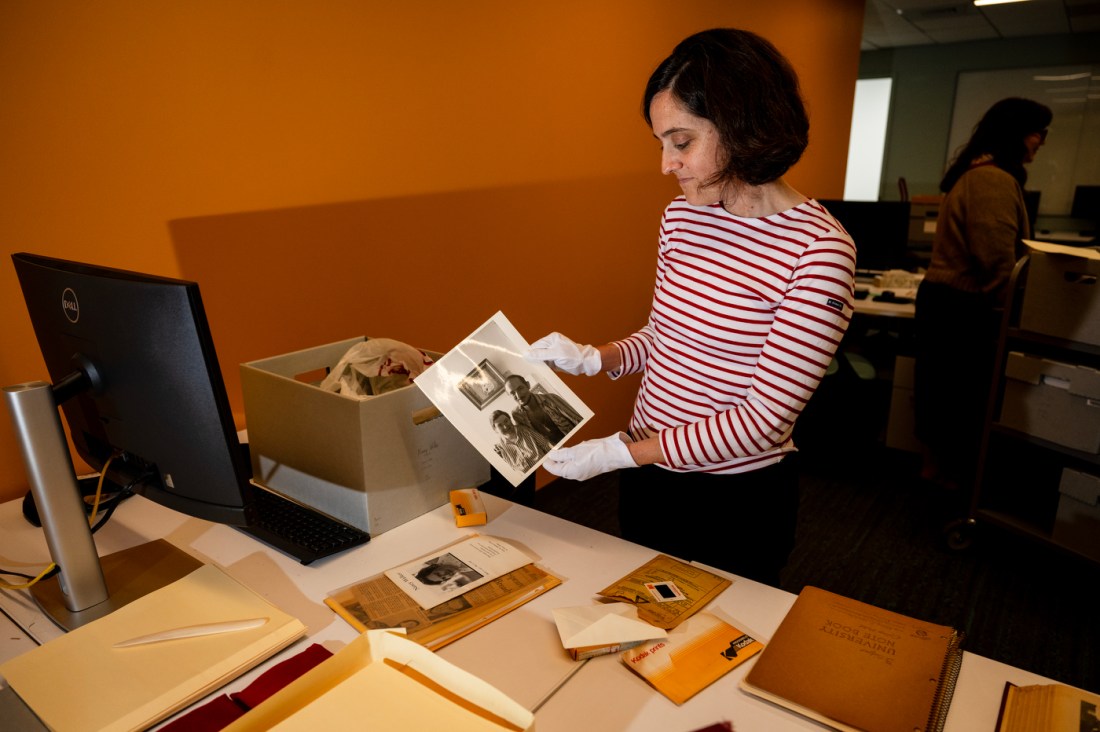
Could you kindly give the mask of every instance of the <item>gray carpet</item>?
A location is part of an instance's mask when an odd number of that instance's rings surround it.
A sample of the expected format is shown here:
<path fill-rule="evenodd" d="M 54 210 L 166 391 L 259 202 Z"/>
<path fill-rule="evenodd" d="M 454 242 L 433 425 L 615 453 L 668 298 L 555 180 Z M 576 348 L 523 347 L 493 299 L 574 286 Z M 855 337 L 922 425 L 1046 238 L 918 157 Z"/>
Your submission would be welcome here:
<path fill-rule="evenodd" d="M 795 594 L 809 584 L 905 614 L 954 627 L 966 633 L 964 649 L 1094 692 L 1100 691 L 1100 626 L 1095 595 L 1100 585 L 1100 566 L 997 528 L 979 524 L 973 544 L 963 552 L 947 549 L 942 528 L 949 519 L 965 515 L 968 496 L 944 492 L 919 480 L 914 456 L 883 448 L 862 448 L 859 458 L 804 456 L 797 545 L 783 574 L 782 588 Z M 610 474 L 582 483 L 558 480 L 537 493 L 531 501 L 535 508 L 617 536 L 617 478 Z"/>

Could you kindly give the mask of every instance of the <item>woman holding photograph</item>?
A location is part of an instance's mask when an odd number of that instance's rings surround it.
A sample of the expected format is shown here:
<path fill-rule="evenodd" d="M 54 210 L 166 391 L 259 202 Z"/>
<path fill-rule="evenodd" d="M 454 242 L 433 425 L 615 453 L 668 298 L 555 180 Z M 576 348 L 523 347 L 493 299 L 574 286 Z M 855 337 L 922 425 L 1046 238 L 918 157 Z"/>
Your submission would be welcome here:
<path fill-rule="evenodd" d="M 714 29 L 687 37 L 655 71 L 645 89 L 643 113 L 661 147 L 661 173 L 675 176 L 683 193 L 666 208 L 660 226 L 656 284 L 648 323 L 630 336 L 598 347 L 578 344 L 556 332 L 534 343 L 528 356 L 572 374 L 643 374 L 628 431 L 552 452 L 543 464 L 552 474 L 580 481 L 617 468 L 620 472 L 620 522 L 624 538 L 684 559 L 697 561 L 776 586 L 793 544 L 798 502 L 798 478 L 791 435 L 796 420 L 830 364 L 851 316 L 855 254 L 851 239 L 821 205 L 796 191 L 782 178 L 808 145 L 808 121 L 796 76 L 788 61 L 765 39 L 741 29 Z"/>

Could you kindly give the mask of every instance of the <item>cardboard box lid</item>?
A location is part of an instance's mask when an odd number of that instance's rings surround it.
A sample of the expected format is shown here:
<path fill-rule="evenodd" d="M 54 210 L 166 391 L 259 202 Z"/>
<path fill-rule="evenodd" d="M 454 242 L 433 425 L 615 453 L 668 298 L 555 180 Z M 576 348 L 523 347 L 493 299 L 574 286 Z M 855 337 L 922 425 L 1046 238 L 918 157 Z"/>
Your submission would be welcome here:
<path fill-rule="evenodd" d="M 1068 468 L 1064 468 L 1059 486 L 1060 493 L 1090 506 L 1096 507 L 1100 506 L 1100 477 L 1084 473 Z"/>
<path fill-rule="evenodd" d="M 1037 386 L 1041 384 L 1057 388 L 1064 388 L 1071 394 L 1089 399 L 1100 399 L 1100 371 L 1083 366 L 1079 366 L 1028 355 L 1015 351 L 1008 354 L 1005 369 L 1005 377 Z"/>

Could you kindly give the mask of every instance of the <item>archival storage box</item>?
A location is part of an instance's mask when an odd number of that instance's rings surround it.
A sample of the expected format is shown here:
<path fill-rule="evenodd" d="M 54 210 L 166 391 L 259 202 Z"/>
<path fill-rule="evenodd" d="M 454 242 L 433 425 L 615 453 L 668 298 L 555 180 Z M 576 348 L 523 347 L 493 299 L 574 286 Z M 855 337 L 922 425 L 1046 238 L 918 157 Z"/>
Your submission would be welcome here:
<path fill-rule="evenodd" d="M 1092 345 L 1100 345 L 1100 260 L 1069 254 L 1053 254 L 1032 250 L 1029 264 L 1020 317 L 1020 329 Z"/>
<path fill-rule="evenodd" d="M 324 390 L 316 385 L 351 347 L 368 339 L 360 337 L 241 364 L 242 389 L 254 480 L 353 525 L 375 536 L 448 502 L 450 490 L 481 485 L 489 480 L 489 465 L 476 449 L 441 415 L 415 384 L 370 397 L 356 398 Z M 435 360 L 439 353 L 425 352 Z"/>
<path fill-rule="evenodd" d="M 1059 543 L 1100 562 L 1100 477 L 1068 468 L 1063 468 L 1059 489 L 1060 494 L 1053 534 L 1053 538 Z"/>
<path fill-rule="evenodd" d="M 999 421 L 1002 425 L 1063 446 L 1094 454 L 1100 453 L 1100 372 L 1090 368 L 1063 363 L 1017 352 L 1009 352 L 1005 369 L 1005 392 Z"/>

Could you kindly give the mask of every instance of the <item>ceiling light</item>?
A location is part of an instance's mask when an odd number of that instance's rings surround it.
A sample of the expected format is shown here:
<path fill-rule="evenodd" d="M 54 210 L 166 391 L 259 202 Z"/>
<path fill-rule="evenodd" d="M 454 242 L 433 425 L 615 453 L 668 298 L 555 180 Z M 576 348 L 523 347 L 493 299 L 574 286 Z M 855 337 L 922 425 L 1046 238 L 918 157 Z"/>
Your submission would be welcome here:
<path fill-rule="evenodd" d="M 974 6 L 981 6 L 1003 4 L 1019 2 L 1025 2 L 1028 0 L 974 0 L 973 2 Z"/>

